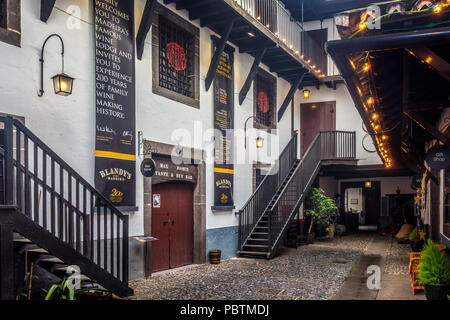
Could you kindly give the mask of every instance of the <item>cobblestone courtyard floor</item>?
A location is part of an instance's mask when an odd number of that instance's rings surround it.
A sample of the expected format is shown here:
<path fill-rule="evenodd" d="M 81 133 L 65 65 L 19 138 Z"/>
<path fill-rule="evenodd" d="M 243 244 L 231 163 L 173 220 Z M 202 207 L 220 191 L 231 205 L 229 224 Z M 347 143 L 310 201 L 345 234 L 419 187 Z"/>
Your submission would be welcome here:
<path fill-rule="evenodd" d="M 130 285 L 135 291 L 135 295 L 130 299 L 149 300 L 296 300 L 355 299 L 423 299 L 423 293 L 413 297 L 409 284 L 408 266 L 410 246 L 398 244 L 392 237 L 382 237 L 375 234 L 356 234 L 333 239 L 329 241 L 318 241 L 314 244 L 301 246 L 296 249 L 282 248 L 276 258 L 270 261 L 266 260 L 238 258 L 222 261 L 221 265 L 194 265 L 153 274 L 151 278 L 132 281 Z M 382 291 L 368 291 L 366 284 L 366 272 L 367 266 L 363 265 L 367 255 L 376 256 L 382 271 Z"/>
<path fill-rule="evenodd" d="M 136 291 L 132 299 L 152 299 L 156 300 L 189 299 L 197 300 L 214 299 L 218 300 L 239 299 L 261 300 L 276 299 L 290 300 L 305 299 L 329 299 L 338 291 L 357 260 L 374 236 L 369 234 L 359 234 L 336 238 L 332 241 L 320 242 L 310 245 L 301 246 L 296 249 L 281 249 L 279 254 L 273 261 L 239 258 L 222 261 L 220 265 L 203 264 L 176 269 L 156 274 L 149 278 L 132 281 L 131 286 Z"/>

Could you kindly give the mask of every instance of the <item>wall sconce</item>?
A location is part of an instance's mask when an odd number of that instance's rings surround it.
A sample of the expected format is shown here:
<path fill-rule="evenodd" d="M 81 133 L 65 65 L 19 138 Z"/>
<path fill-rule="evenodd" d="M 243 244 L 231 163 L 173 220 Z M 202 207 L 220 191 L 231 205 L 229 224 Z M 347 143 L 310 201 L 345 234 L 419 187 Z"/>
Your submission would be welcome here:
<path fill-rule="evenodd" d="M 366 189 L 372 188 L 372 182 L 369 180 L 368 179 L 365 183 L 365 188 L 368 188 Z"/>
<path fill-rule="evenodd" d="M 60 39 L 62 48 L 61 54 L 62 60 L 62 72 L 52 77 L 54 88 L 55 94 L 65 96 L 72 94 L 73 84 L 74 78 L 71 77 L 64 73 L 64 43 L 61 37 L 57 34 L 52 34 L 46 38 L 42 47 L 41 52 L 40 61 L 41 71 L 40 78 L 41 76 L 40 89 L 38 95 L 40 97 L 42 97 L 44 93 L 44 88 L 43 90 L 44 82 L 43 74 L 44 66 L 44 52 L 45 46 L 49 39 L 53 37 L 56 37 Z"/>
<path fill-rule="evenodd" d="M 263 147 L 264 139 L 262 137 L 258 137 L 256 140 L 256 145 L 258 149 L 264 148 Z"/>
<path fill-rule="evenodd" d="M 304 90 L 303 91 L 303 95 L 304 99 L 309 99 L 310 95 L 310 90 L 306 89 Z"/>
<path fill-rule="evenodd" d="M 255 116 L 250 116 L 250 117 L 246 119 L 244 127 L 244 140 L 245 146 L 244 144 L 245 150 L 247 147 L 247 133 L 246 135 L 247 128 L 247 124 L 250 119 L 255 118 Z M 258 149 L 263 148 L 264 139 L 262 137 L 258 137 L 256 140 L 256 146 Z"/>

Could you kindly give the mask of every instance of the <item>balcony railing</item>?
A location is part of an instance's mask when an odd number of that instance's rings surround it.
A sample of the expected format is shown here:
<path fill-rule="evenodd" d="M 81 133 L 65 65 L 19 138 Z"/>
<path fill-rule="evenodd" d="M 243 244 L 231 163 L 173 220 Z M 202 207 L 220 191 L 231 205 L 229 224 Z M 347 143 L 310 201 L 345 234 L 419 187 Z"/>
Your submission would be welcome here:
<path fill-rule="evenodd" d="M 324 48 L 310 37 L 300 22 L 296 21 L 289 11 L 287 10 L 282 2 L 278 0 L 234 0 L 234 2 L 242 8 L 248 14 L 260 23 L 284 44 L 295 55 L 307 62 L 310 66 L 314 66 L 321 71 L 316 74 L 327 75 L 327 70 L 322 70 L 323 66 L 322 57 Z"/>

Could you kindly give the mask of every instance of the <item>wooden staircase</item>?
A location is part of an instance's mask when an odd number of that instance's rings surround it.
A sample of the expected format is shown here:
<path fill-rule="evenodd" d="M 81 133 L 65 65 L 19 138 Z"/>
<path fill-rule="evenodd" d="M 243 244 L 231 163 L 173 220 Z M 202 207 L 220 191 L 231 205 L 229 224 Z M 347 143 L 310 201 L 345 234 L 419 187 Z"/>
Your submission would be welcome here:
<path fill-rule="evenodd" d="M 276 251 L 287 232 L 292 220 L 298 212 L 319 172 L 323 161 L 346 160 L 356 160 L 356 141 L 354 132 L 333 131 L 319 132 L 301 160 L 297 160 L 297 134 L 293 137 L 281 154 L 278 163 L 263 180 L 252 196 L 239 212 L 239 233 L 238 256 L 269 259 L 276 255 Z"/>
<path fill-rule="evenodd" d="M 124 215 L 107 199 L 99 193 L 64 161 L 22 124 L 10 117 L 0 117 L 3 127 L 2 155 L 0 161 L 3 174 L 3 192 L 0 197 L 3 201 L 0 210 L 0 300 L 13 300 L 24 285 L 25 274 L 32 264 L 39 276 L 33 281 L 35 289 L 48 289 L 52 284 L 60 283 L 67 273 L 75 268 L 80 271 L 79 278 L 84 286 L 92 286 L 109 291 L 120 297 L 133 295 L 133 290 L 128 287 L 128 216 Z"/>

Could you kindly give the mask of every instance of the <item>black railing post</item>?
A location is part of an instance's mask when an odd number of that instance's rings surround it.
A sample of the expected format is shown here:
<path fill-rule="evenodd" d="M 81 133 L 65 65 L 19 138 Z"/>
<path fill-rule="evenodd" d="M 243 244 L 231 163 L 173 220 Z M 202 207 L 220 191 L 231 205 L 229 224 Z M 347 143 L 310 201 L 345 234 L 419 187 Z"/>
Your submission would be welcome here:
<path fill-rule="evenodd" d="M 241 243 L 242 239 L 242 212 L 240 209 L 237 213 L 239 218 L 238 236 L 238 250 L 241 250 L 242 242 Z"/>
<path fill-rule="evenodd" d="M 129 255 L 129 217 L 125 215 L 122 217 L 123 221 L 123 240 L 122 238 L 123 252 L 122 262 L 123 272 L 123 277 L 122 281 L 127 284 L 128 284 L 129 267 L 129 263 L 128 259 Z"/>
<path fill-rule="evenodd" d="M 10 206 L 4 206 L 0 208 L 0 300 L 15 300 L 14 289 L 14 260 L 13 237 L 13 215 L 16 211 L 16 207 Z"/>
<path fill-rule="evenodd" d="M 5 181 L 5 186 L 4 184 L 5 192 L 5 205 L 14 205 L 14 176 L 13 153 L 13 119 L 9 115 L 6 119 L 4 133 L 5 131 Z"/>

